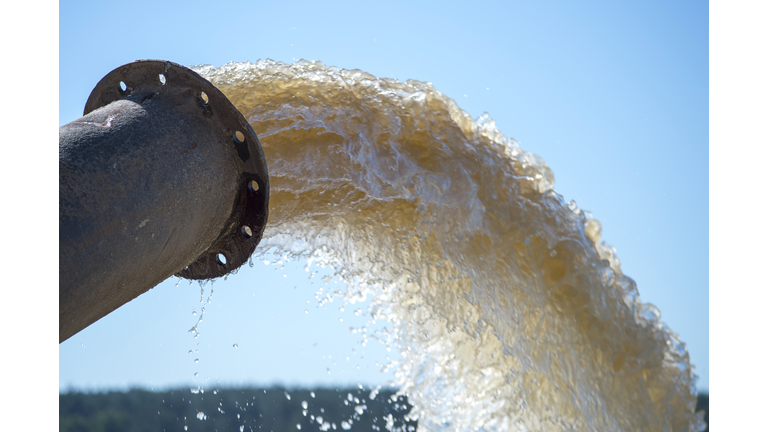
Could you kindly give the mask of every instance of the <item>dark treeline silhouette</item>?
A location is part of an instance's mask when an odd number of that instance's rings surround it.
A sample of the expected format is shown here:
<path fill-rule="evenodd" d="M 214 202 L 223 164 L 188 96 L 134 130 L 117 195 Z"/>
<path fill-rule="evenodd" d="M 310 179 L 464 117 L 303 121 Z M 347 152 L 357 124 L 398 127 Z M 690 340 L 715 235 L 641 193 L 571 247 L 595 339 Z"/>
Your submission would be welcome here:
<path fill-rule="evenodd" d="M 704 418 L 707 425 L 705 432 L 709 432 L 709 418 L 708 413 L 709 415 L 708 398 L 708 393 L 700 393 L 697 399 L 696 412 L 704 410 Z"/>
<path fill-rule="evenodd" d="M 238 388 L 206 389 L 195 394 L 189 389 L 157 392 L 136 389 L 98 393 L 68 392 L 59 395 L 59 427 L 61 432 L 113 432 L 174 431 L 201 432 L 230 431 L 253 432 L 313 430 L 342 431 L 384 431 L 389 422 L 395 431 L 415 431 L 417 423 L 404 418 L 411 408 L 405 397 L 397 397 L 394 391 L 382 389 L 378 392 L 356 388 L 348 389 L 319 389 L 313 390 L 274 387 L 266 389 Z"/>
<path fill-rule="evenodd" d="M 386 431 L 388 423 L 392 431 L 412 432 L 416 430 L 417 422 L 405 419 L 411 407 L 405 398 L 396 396 L 394 390 L 371 391 L 358 388 L 346 389 L 289 389 L 274 387 L 265 389 L 255 388 L 228 388 L 201 390 L 195 394 L 187 388 L 182 390 L 150 391 L 137 389 L 96 393 L 72 392 L 59 394 L 59 427 L 61 432 L 169 432 L 173 431 L 202 432 L 230 431 L 269 432 L 320 430 L 325 431 Z M 708 394 L 699 394 L 696 411 L 703 410 L 708 425 Z"/>

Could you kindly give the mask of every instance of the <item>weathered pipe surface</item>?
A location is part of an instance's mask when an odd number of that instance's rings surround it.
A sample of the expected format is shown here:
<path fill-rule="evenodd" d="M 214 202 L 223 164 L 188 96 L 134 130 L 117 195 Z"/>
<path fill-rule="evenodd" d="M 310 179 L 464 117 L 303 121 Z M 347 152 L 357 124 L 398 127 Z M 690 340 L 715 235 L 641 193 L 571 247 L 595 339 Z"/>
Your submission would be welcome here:
<path fill-rule="evenodd" d="M 249 124 L 220 91 L 193 71 L 171 62 L 144 59 L 125 65 L 111 72 L 97 84 L 86 105 L 84 116 L 60 128 L 60 169 L 59 321 L 61 342 L 173 275 L 191 279 L 207 279 L 223 276 L 245 263 L 262 237 L 268 214 L 269 185 L 267 168 L 259 141 Z"/>

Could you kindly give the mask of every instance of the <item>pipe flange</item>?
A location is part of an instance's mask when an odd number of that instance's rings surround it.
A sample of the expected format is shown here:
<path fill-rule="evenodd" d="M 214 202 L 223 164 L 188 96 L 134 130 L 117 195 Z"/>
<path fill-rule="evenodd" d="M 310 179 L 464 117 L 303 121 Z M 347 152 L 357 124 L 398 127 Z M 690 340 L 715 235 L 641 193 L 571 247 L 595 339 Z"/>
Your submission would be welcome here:
<path fill-rule="evenodd" d="M 208 249 L 192 263 L 175 274 L 186 279 L 210 279 L 223 276 L 239 268 L 249 259 L 262 237 L 268 218 L 269 186 L 268 172 L 261 144 L 249 123 L 220 90 L 207 80 L 188 68 L 172 62 L 159 60 L 138 60 L 119 67 L 107 74 L 95 87 L 89 97 L 84 110 L 84 115 L 120 99 L 128 97 L 133 93 L 153 94 L 190 89 L 197 94 L 199 108 L 203 116 L 214 124 L 216 136 L 222 145 L 236 154 L 235 160 L 240 174 L 237 194 L 230 217 L 218 237 Z"/>

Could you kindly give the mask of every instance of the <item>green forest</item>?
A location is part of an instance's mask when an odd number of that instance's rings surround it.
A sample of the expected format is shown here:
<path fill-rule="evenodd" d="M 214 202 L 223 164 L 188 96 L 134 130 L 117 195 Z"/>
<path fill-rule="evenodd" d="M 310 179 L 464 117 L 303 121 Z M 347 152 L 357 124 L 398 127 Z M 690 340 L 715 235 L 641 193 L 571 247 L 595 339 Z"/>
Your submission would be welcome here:
<path fill-rule="evenodd" d="M 61 432 L 157 432 L 166 431 L 204 432 L 230 431 L 269 432 L 307 430 L 334 431 L 338 430 L 412 432 L 417 429 L 417 422 L 406 418 L 411 407 L 404 396 L 397 396 L 393 389 L 365 390 L 361 388 L 341 389 L 290 389 L 272 387 L 267 389 L 253 388 L 232 388 L 212 390 L 194 389 L 151 391 L 137 389 L 96 393 L 73 392 L 61 393 L 59 397 L 59 428 Z M 705 419 L 708 424 L 708 394 L 700 394 L 696 410 L 705 410 Z"/>
<path fill-rule="evenodd" d="M 83 432 L 98 431 L 109 432 L 180 431 L 193 432 L 238 431 L 242 432 L 314 430 L 328 431 L 341 430 L 383 431 L 388 430 L 407 432 L 415 431 L 417 422 L 404 419 L 411 408 L 405 397 L 398 397 L 393 390 L 333 389 L 295 390 L 274 387 L 266 389 L 249 388 L 210 390 L 182 390 L 158 392 L 135 389 L 124 392 L 88 393 L 76 392 L 62 393 L 59 397 L 59 431 Z"/>

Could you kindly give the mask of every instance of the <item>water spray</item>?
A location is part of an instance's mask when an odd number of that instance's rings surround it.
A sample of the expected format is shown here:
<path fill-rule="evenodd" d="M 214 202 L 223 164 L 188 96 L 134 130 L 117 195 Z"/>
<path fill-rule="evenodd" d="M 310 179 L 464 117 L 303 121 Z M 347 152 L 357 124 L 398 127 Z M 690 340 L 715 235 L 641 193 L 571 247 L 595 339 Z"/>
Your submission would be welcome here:
<path fill-rule="evenodd" d="M 118 67 L 101 79 L 88 98 L 82 117 L 60 128 L 59 205 L 59 321 L 60 343 L 173 275 L 187 279 L 206 280 L 223 276 L 237 269 L 248 260 L 261 239 L 267 222 L 269 197 L 269 178 L 262 147 L 252 127 L 224 94 L 194 71 L 172 62 L 156 60 L 141 60 Z"/>

